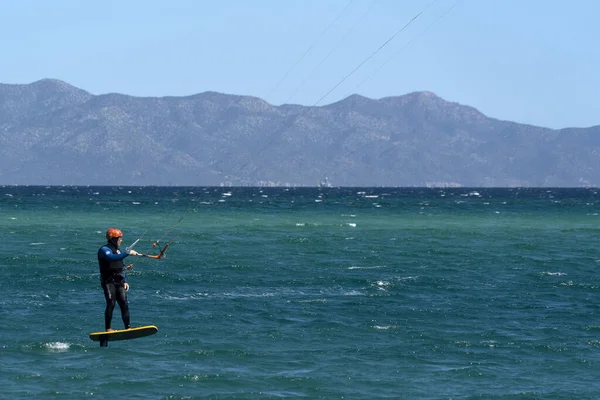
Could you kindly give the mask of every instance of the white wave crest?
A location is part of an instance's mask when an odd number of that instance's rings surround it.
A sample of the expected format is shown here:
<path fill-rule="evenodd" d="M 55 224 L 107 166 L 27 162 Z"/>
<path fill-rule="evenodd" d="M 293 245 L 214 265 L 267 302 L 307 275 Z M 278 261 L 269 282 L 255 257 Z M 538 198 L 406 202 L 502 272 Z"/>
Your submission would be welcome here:
<path fill-rule="evenodd" d="M 44 344 L 47 350 L 54 352 L 62 352 L 66 351 L 70 348 L 71 344 L 62 342 L 49 342 Z"/>

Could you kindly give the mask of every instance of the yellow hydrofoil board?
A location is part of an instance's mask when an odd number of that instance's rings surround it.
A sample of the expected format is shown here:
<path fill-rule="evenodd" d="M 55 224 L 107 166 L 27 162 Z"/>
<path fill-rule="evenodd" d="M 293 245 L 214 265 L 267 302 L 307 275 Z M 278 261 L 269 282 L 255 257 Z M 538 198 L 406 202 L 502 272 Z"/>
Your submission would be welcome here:
<path fill-rule="evenodd" d="M 99 341 L 101 347 L 108 347 L 108 341 L 113 341 L 134 339 L 152 335 L 157 333 L 158 329 L 155 325 L 150 325 L 121 330 L 116 330 L 108 332 L 104 331 L 98 332 L 94 332 L 89 334 L 90 339 L 94 341 Z"/>

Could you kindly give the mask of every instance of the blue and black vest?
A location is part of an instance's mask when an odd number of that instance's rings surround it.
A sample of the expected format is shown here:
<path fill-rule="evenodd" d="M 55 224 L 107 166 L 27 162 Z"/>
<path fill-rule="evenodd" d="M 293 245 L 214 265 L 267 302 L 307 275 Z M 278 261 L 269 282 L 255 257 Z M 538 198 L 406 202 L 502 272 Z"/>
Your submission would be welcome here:
<path fill-rule="evenodd" d="M 116 261 L 112 261 L 99 257 L 98 261 L 99 261 L 101 280 L 104 281 L 111 280 L 118 276 L 122 276 L 124 265 L 123 260 Z M 113 254 L 120 254 L 120 250 L 112 243 L 110 241 L 105 245 L 101 247 L 107 247 L 111 250 Z M 100 253 L 101 248 L 97 251 Z"/>

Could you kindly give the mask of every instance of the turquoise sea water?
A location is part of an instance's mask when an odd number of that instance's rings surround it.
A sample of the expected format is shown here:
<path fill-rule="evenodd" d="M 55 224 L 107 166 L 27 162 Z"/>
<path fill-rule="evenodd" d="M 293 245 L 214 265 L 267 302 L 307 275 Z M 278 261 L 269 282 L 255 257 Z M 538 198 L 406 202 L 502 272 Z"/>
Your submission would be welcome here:
<path fill-rule="evenodd" d="M 600 253 L 600 195 L 597 189 L 444 189 L 354 188 L 332 189 L 45 187 L 0 187 L 0 399 L 118 398 L 123 399 L 269 399 L 274 398 L 351 399 L 600 399 Z M 135 250 L 156 254 L 151 242 L 174 239 L 163 260 L 131 257 L 129 300 L 133 326 L 156 324 L 160 329 L 156 335 L 135 340 L 112 342 L 104 349 L 88 338 L 88 333 L 103 329 L 104 298 L 99 284 L 96 251 L 105 242 L 104 233 L 112 225 L 124 230 L 124 245 L 142 237 Z M 112 327 L 121 328 L 120 312 L 116 307 Z"/>

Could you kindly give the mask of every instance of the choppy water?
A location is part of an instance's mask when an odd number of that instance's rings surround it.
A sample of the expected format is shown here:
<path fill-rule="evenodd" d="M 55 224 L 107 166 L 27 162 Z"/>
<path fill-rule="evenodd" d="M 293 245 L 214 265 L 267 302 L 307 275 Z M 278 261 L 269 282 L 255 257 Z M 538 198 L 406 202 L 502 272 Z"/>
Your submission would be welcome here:
<path fill-rule="evenodd" d="M 292 398 L 323 399 L 600 399 L 600 281 L 599 277 L 600 195 L 596 189 L 321 189 L 40 187 L 0 187 L 0 398 L 243 399 Z M 159 332 L 152 337 L 112 343 L 105 349 L 88 339 L 89 332 L 103 330 L 104 301 L 98 278 L 96 251 L 104 242 L 104 231 L 113 225 L 123 230 L 125 245 L 142 236 L 135 250 L 153 253 L 152 241 L 174 239 L 163 260 L 133 258 L 134 267 L 128 275 L 131 286 L 129 297 L 133 325 L 157 324 Z M 116 307 L 113 326 L 120 327 L 120 313 Z"/>

